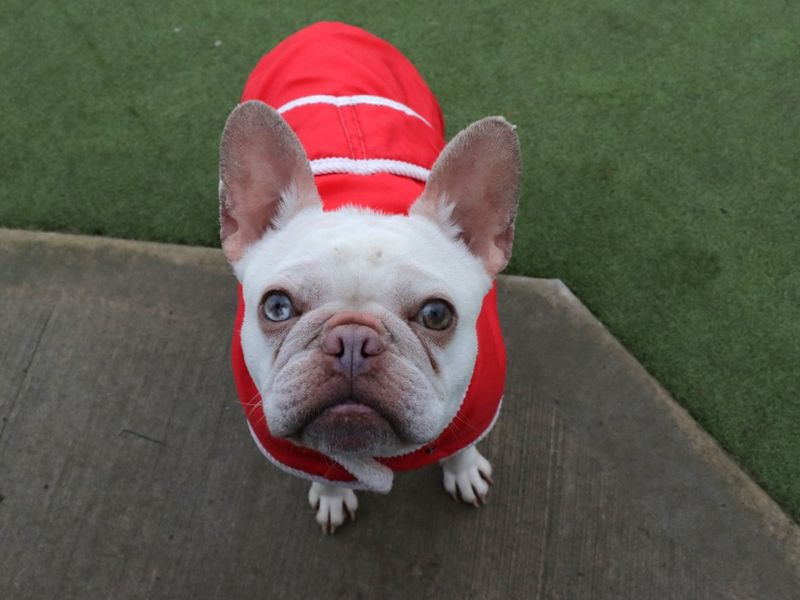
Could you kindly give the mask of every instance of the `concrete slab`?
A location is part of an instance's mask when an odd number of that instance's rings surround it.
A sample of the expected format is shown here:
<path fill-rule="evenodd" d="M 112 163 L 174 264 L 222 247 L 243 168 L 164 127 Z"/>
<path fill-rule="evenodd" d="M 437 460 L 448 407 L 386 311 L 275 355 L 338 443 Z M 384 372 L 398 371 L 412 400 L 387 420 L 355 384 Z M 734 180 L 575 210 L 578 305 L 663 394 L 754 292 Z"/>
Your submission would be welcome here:
<path fill-rule="evenodd" d="M 389 497 L 362 494 L 358 520 L 328 539 L 320 535 L 305 502 L 306 484 L 273 469 L 253 445 L 237 405 L 229 371 L 228 343 L 234 307 L 234 282 L 219 251 L 82 237 L 0 231 L 0 598 L 428 598 L 690 598 L 791 599 L 800 591 L 800 534 L 797 527 L 716 446 L 560 282 L 503 277 L 500 296 L 511 361 L 504 413 L 482 448 L 497 468 L 496 484 L 489 505 L 479 510 L 456 505 L 442 491 L 435 468 L 400 476 Z"/>

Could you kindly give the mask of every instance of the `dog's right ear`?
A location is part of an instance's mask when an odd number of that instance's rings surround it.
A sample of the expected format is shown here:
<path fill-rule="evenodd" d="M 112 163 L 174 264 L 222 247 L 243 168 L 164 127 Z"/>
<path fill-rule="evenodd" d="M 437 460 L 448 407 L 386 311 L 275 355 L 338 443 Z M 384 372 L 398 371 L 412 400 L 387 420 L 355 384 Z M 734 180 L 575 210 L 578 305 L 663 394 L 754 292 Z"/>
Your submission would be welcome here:
<path fill-rule="evenodd" d="M 220 182 L 219 186 L 220 216 L 220 236 L 223 250 L 229 262 L 234 264 L 240 260 L 249 246 L 263 236 L 267 229 L 278 227 L 299 211 L 312 206 L 321 207 L 321 202 L 305 152 L 299 140 L 281 116 L 273 109 L 260 101 L 248 101 L 237 106 L 228 117 L 220 142 Z"/>

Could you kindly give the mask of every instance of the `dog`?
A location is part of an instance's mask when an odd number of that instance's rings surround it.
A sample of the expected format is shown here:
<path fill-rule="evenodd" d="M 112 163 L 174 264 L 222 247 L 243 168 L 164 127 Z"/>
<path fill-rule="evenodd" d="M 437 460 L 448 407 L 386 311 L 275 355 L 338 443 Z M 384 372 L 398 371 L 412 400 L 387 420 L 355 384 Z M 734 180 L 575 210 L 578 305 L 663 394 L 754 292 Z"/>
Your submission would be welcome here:
<path fill-rule="evenodd" d="M 355 514 L 358 503 L 354 490 L 390 491 L 394 472 L 441 463 L 444 487 L 453 497 L 478 507 L 485 502 L 492 480 L 492 466 L 475 448 L 497 419 L 503 393 L 506 356 L 497 316 L 495 278 L 511 257 L 521 166 L 517 129 L 501 117 L 488 117 L 471 124 L 445 145 L 443 118 L 437 100 L 413 65 L 392 45 L 361 29 L 340 23 L 316 23 L 285 39 L 259 61 L 247 82 L 240 102 L 227 119 L 220 141 L 220 235 L 222 248 L 239 282 L 239 302 L 232 342 L 232 361 L 237 391 L 255 442 L 268 459 L 283 470 L 312 481 L 308 497 L 323 533 L 331 533 Z"/>

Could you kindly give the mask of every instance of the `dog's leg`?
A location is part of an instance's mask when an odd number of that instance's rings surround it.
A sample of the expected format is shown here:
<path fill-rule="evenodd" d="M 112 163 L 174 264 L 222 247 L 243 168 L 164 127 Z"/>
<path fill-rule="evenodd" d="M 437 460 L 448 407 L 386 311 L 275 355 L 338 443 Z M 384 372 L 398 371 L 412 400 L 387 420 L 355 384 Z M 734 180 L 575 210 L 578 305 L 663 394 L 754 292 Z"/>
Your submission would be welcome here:
<path fill-rule="evenodd" d="M 338 526 L 343 524 L 347 516 L 354 521 L 358 503 L 357 497 L 352 489 L 335 485 L 313 482 L 310 487 L 308 498 L 312 508 L 316 513 L 316 521 L 321 526 L 323 534 L 333 534 Z"/>
<path fill-rule="evenodd" d="M 470 446 L 460 452 L 441 461 L 443 472 L 443 481 L 445 489 L 456 501 L 460 500 L 477 507 L 486 503 L 489 487 L 493 484 L 491 464 L 480 454 L 475 446 Z"/>

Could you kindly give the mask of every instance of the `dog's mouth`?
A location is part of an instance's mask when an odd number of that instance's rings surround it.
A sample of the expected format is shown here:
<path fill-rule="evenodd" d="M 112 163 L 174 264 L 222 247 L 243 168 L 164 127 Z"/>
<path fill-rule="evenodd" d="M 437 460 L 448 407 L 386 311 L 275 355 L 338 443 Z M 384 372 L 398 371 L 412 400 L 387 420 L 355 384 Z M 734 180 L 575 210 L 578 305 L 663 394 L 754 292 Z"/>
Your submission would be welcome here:
<path fill-rule="evenodd" d="M 308 416 L 298 430 L 298 436 L 301 442 L 325 453 L 340 454 L 373 454 L 396 447 L 398 441 L 403 440 L 402 430 L 395 421 L 392 415 L 388 415 L 367 404 L 349 398 L 342 401 L 331 403 Z"/>

